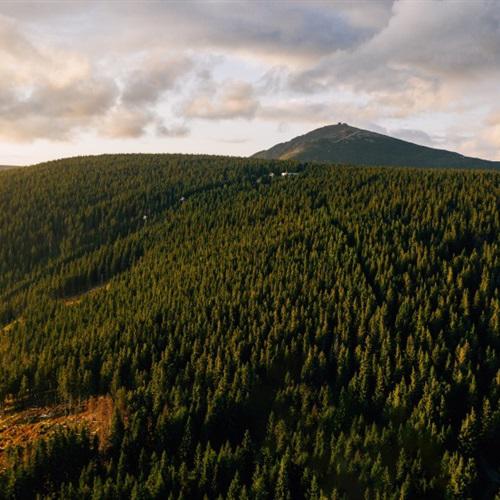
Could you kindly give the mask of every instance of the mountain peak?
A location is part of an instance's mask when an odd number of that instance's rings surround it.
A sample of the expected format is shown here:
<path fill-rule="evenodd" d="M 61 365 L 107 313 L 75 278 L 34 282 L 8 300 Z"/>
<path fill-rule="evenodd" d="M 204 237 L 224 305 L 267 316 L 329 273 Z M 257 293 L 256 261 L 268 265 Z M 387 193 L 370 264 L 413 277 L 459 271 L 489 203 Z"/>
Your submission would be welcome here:
<path fill-rule="evenodd" d="M 318 161 L 332 163 L 379 166 L 383 165 L 392 166 L 474 168 L 500 168 L 500 163 L 476 158 L 469 158 L 457 153 L 416 144 L 378 133 L 358 128 L 342 122 L 335 124 L 324 126 L 255 154 L 254 157 L 268 159 L 295 159 L 303 161 Z"/>

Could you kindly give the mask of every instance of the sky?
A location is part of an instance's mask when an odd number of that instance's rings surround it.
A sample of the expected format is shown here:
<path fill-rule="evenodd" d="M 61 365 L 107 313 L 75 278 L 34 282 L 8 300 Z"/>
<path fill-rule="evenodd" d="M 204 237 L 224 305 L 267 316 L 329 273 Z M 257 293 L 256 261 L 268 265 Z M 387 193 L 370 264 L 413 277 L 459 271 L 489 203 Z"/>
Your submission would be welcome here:
<path fill-rule="evenodd" d="M 245 156 L 321 126 L 341 122 L 426 145 L 458 151 L 471 156 L 500 160 L 500 2 L 496 0 L 264 1 L 255 0 L 197 1 L 0 1 L 0 165 L 25 165 L 67 156 L 122 152 L 173 152 L 222 154 Z"/>

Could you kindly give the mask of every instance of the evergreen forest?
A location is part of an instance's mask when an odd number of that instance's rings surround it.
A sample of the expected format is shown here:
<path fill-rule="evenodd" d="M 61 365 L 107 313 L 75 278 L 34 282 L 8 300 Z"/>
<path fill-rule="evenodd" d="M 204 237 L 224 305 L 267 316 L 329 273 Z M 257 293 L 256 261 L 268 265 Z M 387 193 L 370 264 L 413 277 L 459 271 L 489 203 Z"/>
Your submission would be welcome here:
<path fill-rule="evenodd" d="M 0 443 L 0 499 L 259 499 L 500 499 L 500 175 L 498 171 L 339 166 L 295 161 L 192 155 L 105 155 L 74 158 L 0 172 L 0 410 L 66 404 L 69 416 L 83 401 L 105 396 L 113 402 L 106 438 L 83 425 L 66 425 L 23 446 Z"/>

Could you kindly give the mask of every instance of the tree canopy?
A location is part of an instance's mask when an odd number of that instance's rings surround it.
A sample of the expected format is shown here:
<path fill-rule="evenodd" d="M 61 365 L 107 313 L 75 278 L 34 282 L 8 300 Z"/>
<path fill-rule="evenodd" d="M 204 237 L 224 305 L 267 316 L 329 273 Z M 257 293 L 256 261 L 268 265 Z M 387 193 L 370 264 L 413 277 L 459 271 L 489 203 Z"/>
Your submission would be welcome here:
<path fill-rule="evenodd" d="M 495 498 L 500 484 L 500 317 L 499 172 L 485 171 L 365 168 L 266 160 L 186 155 L 110 155 L 62 160 L 31 168 L 0 172 L 0 400 L 65 401 L 110 393 L 116 404 L 108 443 L 98 443 L 84 430 L 60 432 L 23 450 L 11 450 L 0 480 L 0 498 L 167 498 L 309 499 L 336 498 Z M 286 170 L 300 175 L 280 176 Z"/>

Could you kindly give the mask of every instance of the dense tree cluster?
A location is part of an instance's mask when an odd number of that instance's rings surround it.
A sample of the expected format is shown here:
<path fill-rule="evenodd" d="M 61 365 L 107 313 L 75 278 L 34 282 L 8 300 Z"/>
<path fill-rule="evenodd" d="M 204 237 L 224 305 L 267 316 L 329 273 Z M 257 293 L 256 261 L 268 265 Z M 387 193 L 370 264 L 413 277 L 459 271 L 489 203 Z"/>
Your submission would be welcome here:
<path fill-rule="evenodd" d="M 0 368 L 0 399 L 65 400 L 111 393 L 116 407 L 109 442 L 98 443 L 84 432 L 68 431 L 9 454 L 9 466 L 0 476 L 0 498 L 26 498 L 36 493 L 51 498 L 226 498 L 230 499 L 415 498 L 495 498 L 500 484 L 500 315 L 499 172 L 341 167 L 218 157 L 151 155 L 124 155 L 67 160 L 0 174 L 0 326 Z M 77 295 L 81 300 L 70 306 L 63 300 Z M 281 171 L 300 172 L 298 176 L 280 176 Z"/>

